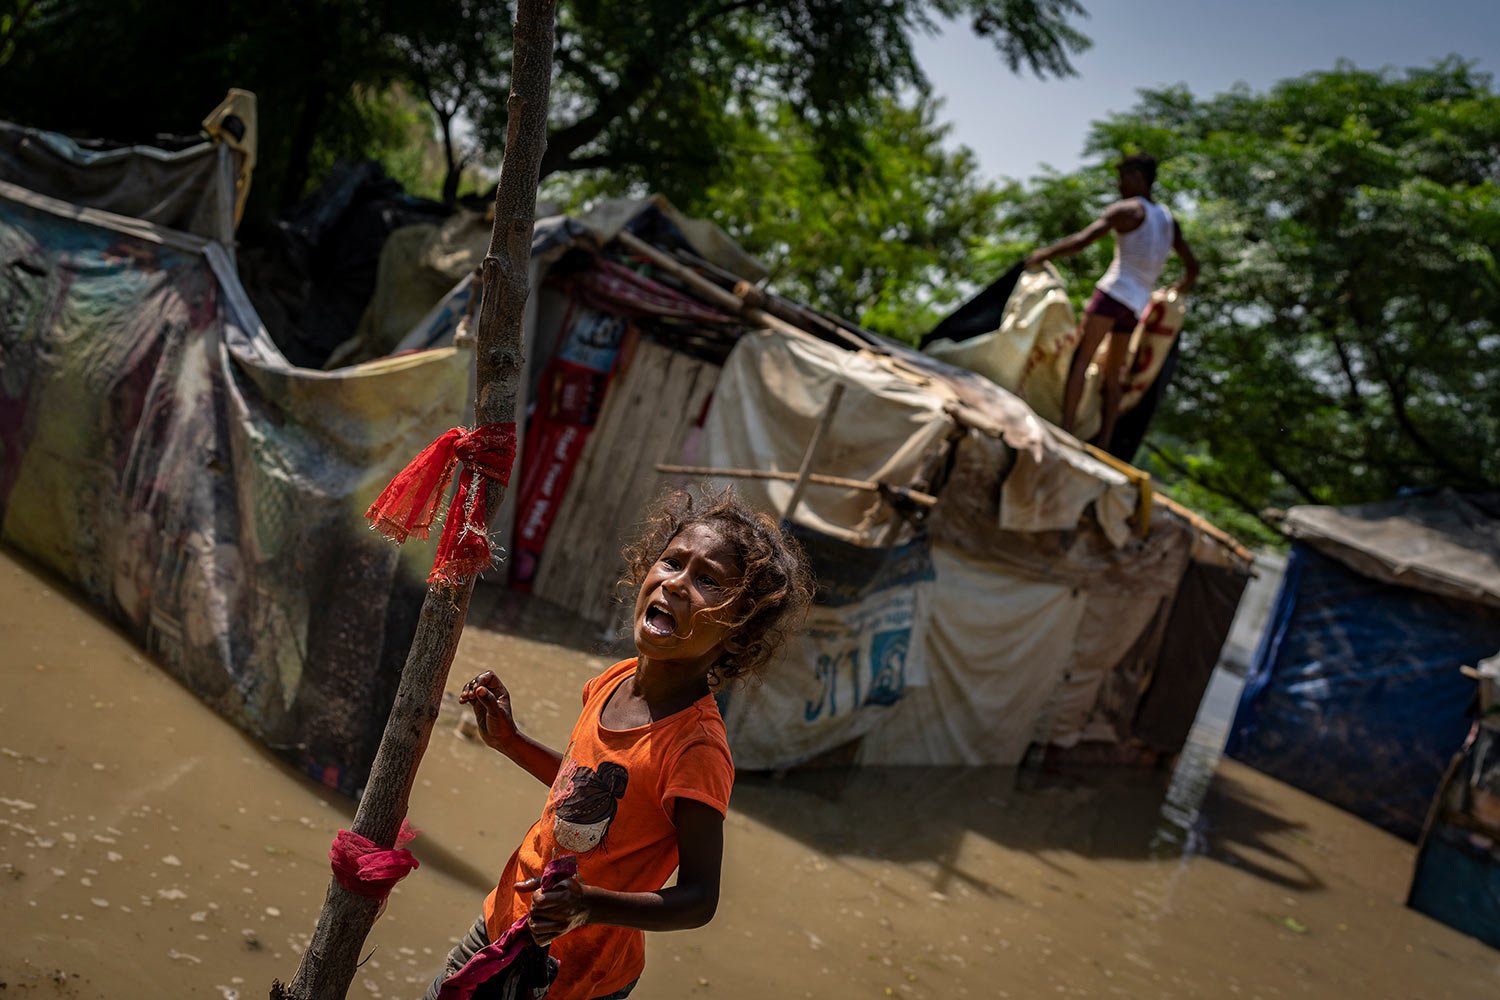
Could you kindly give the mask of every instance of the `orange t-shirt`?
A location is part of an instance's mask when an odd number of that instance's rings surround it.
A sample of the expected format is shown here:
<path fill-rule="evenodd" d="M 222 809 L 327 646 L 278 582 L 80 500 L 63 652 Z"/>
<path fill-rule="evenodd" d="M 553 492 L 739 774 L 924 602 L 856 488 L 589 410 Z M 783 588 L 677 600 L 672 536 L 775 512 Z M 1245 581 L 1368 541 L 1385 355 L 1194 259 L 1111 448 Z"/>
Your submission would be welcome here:
<path fill-rule="evenodd" d="M 734 776 L 726 732 L 714 698 L 707 694 L 688 708 L 643 727 L 617 731 L 604 728 L 600 716 L 613 691 L 635 673 L 636 659 L 619 662 L 583 686 L 583 706 L 542 814 L 508 862 L 495 889 L 484 902 L 484 917 L 491 942 L 530 910 L 530 894 L 514 892 L 515 883 L 540 875 L 545 864 L 556 856 L 575 854 L 581 882 L 617 891 L 644 892 L 661 889 L 678 864 L 677 833 L 673 818 L 676 798 L 693 798 L 726 814 Z M 548 995 L 550 1000 L 587 1000 L 614 992 L 638 978 L 644 967 L 644 934 L 636 929 L 592 924 L 572 931 L 553 941 L 550 954 L 560 962 L 560 972 Z"/>

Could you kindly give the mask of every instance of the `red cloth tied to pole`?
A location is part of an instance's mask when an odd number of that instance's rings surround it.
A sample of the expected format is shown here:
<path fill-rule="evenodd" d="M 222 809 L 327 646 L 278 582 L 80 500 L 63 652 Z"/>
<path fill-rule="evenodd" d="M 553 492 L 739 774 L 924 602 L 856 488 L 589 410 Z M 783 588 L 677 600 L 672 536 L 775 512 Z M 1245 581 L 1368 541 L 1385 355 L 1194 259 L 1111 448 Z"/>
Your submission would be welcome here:
<path fill-rule="evenodd" d="M 497 940 L 474 954 L 464 966 L 443 981 L 438 994 L 438 1000 L 469 1000 L 477 987 L 495 977 L 515 962 L 527 947 L 537 947 L 527 925 L 529 917 L 523 916 L 506 929 Z M 548 862 L 541 875 L 539 891 L 547 891 L 577 874 L 577 856 L 567 855 Z"/>
<path fill-rule="evenodd" d="M 343 888 L 357 895 L 374 900 L 383 900 L 397 883 L 420 865 L 413 854 L 402 846 L 417 836 L 404 819 L 393 849 L 383 849 L 366 838 L 346 829 L 338 830 L 329 853 L 334 876 Z"/>
<path fill-rule="evenodd" d="M 472 430 L 454 427 L 436 439 L 395 476 L 364 514 L 374 528 L 400 544 L 412 535 L 425 539 L 458 462 L 465 466 L 449 508 L 428 583 L 441 582 L 454 586 L 490 566 L 491 560 L 487 531 L 488 485 L 491 480 L 508 484 L 517 448 L 514 422 L 488 424 Z"/>

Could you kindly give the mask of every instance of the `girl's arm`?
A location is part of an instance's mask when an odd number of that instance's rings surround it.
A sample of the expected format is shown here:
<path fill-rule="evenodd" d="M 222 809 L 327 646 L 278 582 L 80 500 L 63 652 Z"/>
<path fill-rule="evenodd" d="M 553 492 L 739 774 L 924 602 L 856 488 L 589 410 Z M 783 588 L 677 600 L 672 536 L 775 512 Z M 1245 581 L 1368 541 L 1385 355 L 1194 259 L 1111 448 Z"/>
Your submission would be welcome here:
<path fill-rule="evenodd" d="M 460 703 L 472 705 L 483 743 L 503 754 L 549 787 L 554 781 L 560 768 L 561 753 L 521 733 L 514 723 L 508 690 L 493 672 L 484 671 L 465 684 L 459 696 Z"/>
<path fill-rule="evenodd" d="M 581 884 L 575 877 L 548 892 L 537 892 L 532 901 L 530 927 L 537 944 L 546 945 L 565 932 L 587 924 L 605 924 L 651 931 L 687 929 L 701 926 L 712 920 L 718 904 L 723 848 L 723 817 L 716 809 L 696 800 L 677 799 L 673 814 L 678 836 L 679 866 L 676 884 L 655 892 L 618 892 Z M 534 891 L 540 882 L 533 878 L 517 884 L 518 892 Z"/>

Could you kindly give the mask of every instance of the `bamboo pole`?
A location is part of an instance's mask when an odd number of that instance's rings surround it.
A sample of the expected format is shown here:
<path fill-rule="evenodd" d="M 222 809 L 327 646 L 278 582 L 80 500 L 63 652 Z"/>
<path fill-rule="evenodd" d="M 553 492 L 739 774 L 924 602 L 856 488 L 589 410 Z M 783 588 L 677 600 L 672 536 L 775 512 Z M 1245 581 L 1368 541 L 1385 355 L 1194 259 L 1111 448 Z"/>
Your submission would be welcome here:
<path fill-rule="evenodd" d="M 539 169 L 546 142 L 546 126 L 554 41 L 555 0 L 518 0 L 514 25 L 513 67 L 504 162 L 496 194 L 494 227 L 483 266 L 484 280 L 476 349 L 476 423 L 513 422 L 523 358 L 522 318 L 528 292 L 528 274 Z M 354 832 L 384 847 L 392 846 L 406 813 L 415 775 L 437 717 L 447 677 L 463 627 L 473 584 L 471 579 L 456 587 L 439 583 L 429 586 L 386 728 L 352 826 Z M 346 996 L 363 944 L 378 914 L 379 904 L 345 890 L 332 878 L 314 934 L 291 983 L 272 982 L 272 1000 L 332 1000 Z M 505 491 L 496 484 L 490 491 L 486 524 L 500 504 Z"/>
<path fill-rule="evenodd" d="M 1079 445 L 1085 453 L 1126 476 L 1138 488 L 1138 497 L 1136 515 L 1136 530 L 1143 538 L 1149 535 L 1153 499 L 1155 495 L 1150 474 L 1112 455 L 1106 451 L 1087 442 L 1078 441 Z"/>
<path fill-rule="evenodd" d="M 814 458 L 832 422 L 844 394 L 845 386 L 844 382 L 836 382 L 803 456 L 791 496 L 782 515 L 783 520 L 791 522 L 808 483 Z"/>
<path fill-rule="evenodd" d="M 831 487 L 881 493 L 925 507 L 934 507 L 938 502 L 938 497 L 912 488 L 892 485 L 878 482 L 811 473 L 806 476 L 807 483 Z M 654 467 L 658 473 L 671 475 L 757 479 L 796 482 L 799 477 L 798 473 L 738 468 L 720 468 L 659 463 Z"/>
<path fill-rule="evenodd" d="M 616 233 L 616 239 L 628 250 L 649 260 L 711 303 L 743 318 L 749 323 L 794 336 L 818 340 L 812 333 L 748 303 L 743 299 L 709 280 L 664 252 L 625 230 Z"/>

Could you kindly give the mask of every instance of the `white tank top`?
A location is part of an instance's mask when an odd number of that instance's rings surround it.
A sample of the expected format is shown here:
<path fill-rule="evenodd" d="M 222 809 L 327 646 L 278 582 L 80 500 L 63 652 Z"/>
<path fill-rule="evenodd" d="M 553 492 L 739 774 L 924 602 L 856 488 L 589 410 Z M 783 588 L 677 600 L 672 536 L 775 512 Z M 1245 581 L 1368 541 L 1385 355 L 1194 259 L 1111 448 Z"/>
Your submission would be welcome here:
<path fill-rule="evenodd" d="M 1113 260 L 1105 273 L 1095 287 L 1125 305 L 1139 316 L 1149 303 L 1153 288 L 1163 269 L 1174 242 L 1174 222 L 1171 213 L 1165 208 L 1145 198 L 1138 198 L 1145 211 L 1144 219 L 1138 227 L 1128 232 L 1115 232 L 1115 248 Z"/>

